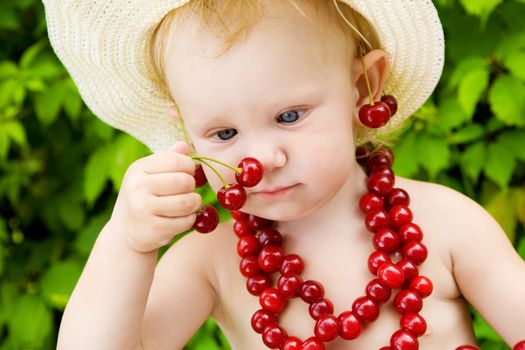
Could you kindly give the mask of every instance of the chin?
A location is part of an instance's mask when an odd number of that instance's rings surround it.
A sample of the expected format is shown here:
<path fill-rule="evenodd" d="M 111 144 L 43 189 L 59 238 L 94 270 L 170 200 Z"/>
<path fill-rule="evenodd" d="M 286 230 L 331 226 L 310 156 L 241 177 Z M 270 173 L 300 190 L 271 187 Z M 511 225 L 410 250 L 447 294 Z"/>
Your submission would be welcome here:
<path fill-rule="evenodd" d="M 319 208 L 317 207 L 310 207 L 306 208 L 304 205 L 298 206 L 294 205 L 289 202 L 279 202 L 281 203 L 258 205 L 247 205 L 245 210 L 240 209 L 247 213 L 275 221 L 291 221 L 299 219 L 309 215 L 314 212 Z"/>

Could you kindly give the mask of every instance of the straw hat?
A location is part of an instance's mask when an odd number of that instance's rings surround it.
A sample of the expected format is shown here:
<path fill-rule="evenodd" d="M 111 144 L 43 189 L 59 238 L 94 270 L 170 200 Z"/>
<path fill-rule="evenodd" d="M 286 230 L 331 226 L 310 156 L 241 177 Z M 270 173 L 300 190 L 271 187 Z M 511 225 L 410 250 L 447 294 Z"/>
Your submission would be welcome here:
<path fill-rule="evenodd" d="M 96 116 L 108 124 L 133 136 L 155 152 L 166 150 L 176 141 L 184 139 L 173 118 L 166 110 L 173 103 L 155 82 L 153 65 L 149 62 L 148 47 L 154 28 L 170 10 L 184 5 L 191 0 L 128 0 L 124 1 L 68 0 L 44 0 L 48 34 L 53 48 L 76 84 L 83 100 Z M 431 0 L 341 0 L 365 17 L 375 28 L 382 48 L 388 53 L 390 70 L 385 82 L 384 92 L 396 96 L 399 106 L 397 112 L 386 126 L 377 129 L 376 134 L 386 134 L 395 128 L 421 106 L 430 96 L 441 76 L 444 60 L 444 41 L 443 30 L 436 10 Z"/>

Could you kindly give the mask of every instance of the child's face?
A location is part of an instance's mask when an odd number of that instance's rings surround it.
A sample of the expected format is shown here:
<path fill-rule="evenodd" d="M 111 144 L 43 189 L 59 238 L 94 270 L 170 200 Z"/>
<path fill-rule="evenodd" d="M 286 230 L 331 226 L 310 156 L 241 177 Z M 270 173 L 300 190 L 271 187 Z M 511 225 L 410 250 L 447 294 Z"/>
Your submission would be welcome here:
<path fill-rule="evenodd" d="M 223 57 L 211 58 L 220 47 L 221 41 L 203 33 L 195 33 L 195 24 L 186 24 L 171 35 L 166 55 L 166 71 L 169 87 L 180 108 L 190 137 L 198 154 L 214 158 L 236 166 L 244 157 L 254 157 L 264 165 L 265 174 L 260 184 L 253 188 L 246 188 L 249 195 L 243 211 L 275 220 L 290 220 L 309 214 L 329 201 L 347 181 L 352 181 L 351 173 L 356 169 L 354 138 L 357 92 L 351 73 L 357 61 L 333 50 L 324 35 L 293 9 L 275 13 L 272 19 L 265 19 L 249 36 L 246 41 L 234 46 Z M 295 186 L 289 193 L 268 198 L 254 192 L 277 187 Z M 223 186 L 216 175 L 204 165 L 209 183 L 216 192 Z M 229 183 L 235 182 L 234 173 L 218 164 L 213 164 Z"/>

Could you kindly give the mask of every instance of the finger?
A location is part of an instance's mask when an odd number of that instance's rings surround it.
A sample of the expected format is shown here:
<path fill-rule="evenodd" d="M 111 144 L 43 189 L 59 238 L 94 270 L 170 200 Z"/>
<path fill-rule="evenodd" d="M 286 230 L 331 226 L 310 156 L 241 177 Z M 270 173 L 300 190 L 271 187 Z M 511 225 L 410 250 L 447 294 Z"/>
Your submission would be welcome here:
<path fill-rule="evenodd" d="M 151 192 L 153 194 L 157 196 L 163 196 L 188 193 L 195 191 L 195 178 L 189 174 L 181 172 L 177 172 L 175 173 L 166 173 L 148 174 L 147 179 L 148 184 L 147 185 Z"/>
<path fill-rule="evenodd" d="M 192 192 L 192 193 L 183 194 L 168 196 L 156 197 L 153 202 L 152 213 L 158 216 L 171 218 L 187 216 L 196 212 L 202 206 L 202 197 L 197 193 Z"/>
<path fill-rule="evenodd" d="M 141 167 L 144 172 L 150 174 L 176 172 L 184 172 L 189 174 L 193 174 L 195 170 L 195 162 L 189 156 L 171 151 L 163 151 L 151 155 L 141 159 Z"/>
<path fill-rule="evenodd" d="M 161 217 L 157 217 L 155 224 L 155 232 L 159 237 L 160 235 L 158 244 L 162 246 L 170 243 L 175 236 L 191 228 L 196 220 L 196 214 L 194 213 L 187 216 L 179 217 L 175 218 Z"/>

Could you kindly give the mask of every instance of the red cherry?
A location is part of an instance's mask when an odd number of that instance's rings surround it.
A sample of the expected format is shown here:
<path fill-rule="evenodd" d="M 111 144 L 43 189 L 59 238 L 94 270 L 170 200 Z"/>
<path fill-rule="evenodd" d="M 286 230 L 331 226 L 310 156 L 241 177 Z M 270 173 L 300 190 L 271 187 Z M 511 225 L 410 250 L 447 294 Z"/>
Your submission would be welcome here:
<path fill-rule="evenodd" d="M 338 321 L 339 319 L 340 325 L 339 334 L 343 339 L 348 340 L 356 339 L 361 333 L 362 329 L 362 325 L 360 320 L 353 311 L 345 311 L 338 316 Z"/>
<path fill-rule="evenodd" d="M 255 233 L 255 237 L 258 238 L 259 242 L 260 242 L 261 246 L 271 245 L 275 245 L 279 246 L 282 245 L 282 236 L 278 231 L 273 228 L 269 227 L 267 227 L 260 230 L 259 230 Z"/>
<path fill-rule="evenodd" d="M 235 220 L 248 220 L 249 216 L 248 214 L 238 210 L 232 210 L 234 211 L 230 211 L 230 212 L 232 216 Z"/>
<path fill-rule="evenodd" d="M 235 176 L 237 183 L 244 187 L 254 187 L 259 183 L 263 176 L 263 166 L 259 161 L 254 158 L 249 157 L 244 159 L 239 163 L 238 168 L 242 169 L 241 173 L 236 172 Z"/>
<path fill-rule="evenodd" d="M 479 348 L 475 346 L 469 345 L 462 345 L 458 347 L 454 350 L 479 350 Z M 515 348 L 514 350 L 516 350 Z"/>
<path fill-rule="evenodd" d="M 277 319 L 275 315 L 271 312 L 267 310 L 263 309 L 258 309 L 253 315 L 251 319 L 251 323 L 252 329 L 256 332 L 260 334 L 262 334 L 262 333 L 268 325 L 277 323 Z"/>
<path fill-rule="evenodd" d="M 269 324 L 263 332 L 262 337 L 264 344 L 270 348 L 274 349 L 279 347 L 283 344 L 287 337 L 287 332 L 283 328 L 276 324 Z"/>
<path fill-rule="evenodd" d="M 237 210 L 244 206 L 247 196 L 246 192 L 243 187 L 237 184 L 228 186 L 228 188 L 222 188 L 218 191 L 217 196 L 218 201 L 224 209 L 233 210 Z"/>
<path fill-rule="evenodd" d="M 370 155 L 366 164 L 367 172 L 369 174 L 379 167 L 384 167 L 391 168 L 394 162 L 394 155 L 389 149 L 385 148 L 379 148 Z"/>
<path fill-rule="evenodd" d="M 361 166 L 365 165 L 372 151 L 372 147 L 368 144 L 364 144 L 359 146 L 356 149 L 356 157 L 357 161 Z"/>
<path fill-rule="evenodd" d="M 426 246 L 420 242 L 410 241 L 404 245 L 402 249 L 402 253 L 403 257 L 411 260 L 418 265 L 422 263 L 426 260 L 428 253 Z"/>
<path fill-rule="evenodd" d="M 289 336 L 282 345 L 281 350 L 301 350 L 302 348 L 302 342 L 299 338 L 291 336 L 292 337 Z"/>
<path fill-rule="evenodd" d="M 379 173 L 382 174 L 389 176 L 393 178 L 396 176 L 391 168 L 384 165 L 378 165 L 380 166 L 376 166 L 371 172 L 370 175 L 373 174 Z M 391 190 L 390 191 L 391 193 Z"/>
<path fill-rule="evenodd" d="M 390 253 L 395 251 L 399 249 L 400 244 L 400 240 L 398 235 L 392 230 L 388 228 L 381 228 L 374 234 L 373 243 L 374 247 L 378 250 L 386 253 Z"/>
<path fill-rule="evenodd" d="M 383 102 L 375 102 L 372 104 L 366 104 L 361 107 L 359 111 L 359 118 L 362 123 L 366 126 L 370 128 L 378 128 L 385 125 L 389 121 L 391 114 L 390 110 L 387 104 Z"/>
<path fill-rule="evenodd" d="M 367 322 L 371 322 L 377 319 L 379 315 L 379 308 L 377 303 L 372 299 L 366 296 L 356 298 L 352 306 L 352 310 L 362 321 Z"/>
<path fill-rule="evenodd" d="M 365 225 L 369 231 L 373 232 L 381 228 L 389 227 L 390 222 L 387 211 L 380 209 L 376 209 L 378 210 L 373 210 L 368 212 L 365 217 Z"/>
<path fill-rule="evenodd" d="M 421 241 L 423 238 L 423 234 L 421 229 L 417 224 L 413 223 L 409 223 L 402 225 L 397 231 L 398 234 L 402 242 L 402 243 L 406 243 L 410 241 Z"/>
<path fill-rule="evenodd" d="M 397 228 L 404 224 L 410 223 L 412 221 L 413 217 L 412 211 L 406 206 L 404 205 L 396 205 L 389 209 L 389 216 L 391 224 L 394 228 Z"/>
<path fill-rule="evenodd" d="M 272 220 L 267 219 L 253 215 L 249 214 L 248 220 L 251 226 L 255 229 L 260 229 L 271 226 L 273 222 Z"/>
<path fill-rule="evenodd" d="M 310 304 L 324 297 L 325 290 L 321 283 L 317 281 L 313 280 L 308 280 L 303 283 L 300 292 L 300 296 L 302 300 Z"/>
<path fill-rule="evenodd" d="M 525 350 L 525 340 L 521 341 L 514 345 L 513 350 Z"/>
<path fill-rule="evenodd" d="M 372 253 L 371 253 L 368 259 L 368 267 L 370 272 L 375 276 L 378 270 L 378 269 L 386 263 L 390 263 L 391 261 L 390 256 L 384 252 L 376 251 Z"/>
<path fill-rule="evenodd" d="M 359 205 L 360 209 L 365 213 L 370 212 L 368 211 L 383 209 L 384 204 L 383 203 L 383 198 L 380 196 L 374 193 L 366 193 L 360 198 Z"/>
<path fill-rule="evenodd" d="M 408 206 L 410 203 L 410 198 L 407 192 L 404 190 L 400 188 L 394 188 L 384 197 L 385 207 L 388 208 L 388 209 L 396 205 L 404 205 Z"/>
<path fill-rule="evenodd" d="M 403 283 L 405 279 L 404 272 L 400 267 L 395 264 L 389 263 L 385 263 L 378 269 L 377 274 L 378 279 L 385 285 L 391 288 L 395 289 L 400 287 Z"/>
<path fill-rule="evenodd" d="M 286 256 L 282 264 L 280 271 L 282 275 L 291 272 L 298 274 L 302 273 L 302 272 L 304 268 L 304 262 L 300 256 L 294 253 L 286 255 Z"/>
<path fill-rule="evenodd" d="M 207 180 L 201 164 L 197 164 L 199 165 L 196 165 L 195 170 L 193 174 L 193 176 L 195 180 L 195 185 L 196 187 L 200 187 L 204 186 L 207 182 Z"/>
<path fill-rule="evenodd" d="M 253 235 L 255 232 L 253 228 L 252 228 L 247 220 L 237 220 L 239 221 L 235 221 L 233 228 L 234 232 L 239 238 L 243 236 L 249 235 Z"/>
<path fill-rule="evenodd" d="M 390 175 L 379 172 L 373 172 L 367 179 L 367 187 L 369 191 L 375 193 L 379 195 L 384 196 L 391 191 L 395 183 L 395 177 Z"/>
<path fill-rule="evenodd" d="M 309 305 L 309 312 L 312 318 L 315 320 L 319 319 L 320 316 L 326 314 L 332 314 L 334 310 L 333 304 L 329 299 L 323 298 L 321 299 L 316 301 Z"/>
<path fill-rule="evenodd" d="M 397 311 L 402 314 L 411 313 L 417 313 L 421 310 L 423 305 L 423 301 L 421 297 L 416 290 L 409 289 L 405 289 L 407 290 L 402 290 L 398 292 L 394 299 L 393 305 L 396 310 Z"/>
<path fill-rule="evenodd" d="M 384 346 L 380 348 L 378 349 L 380 350 L 391 350 L 393 349 L 389 346 Z"/>
<path fill-rule="evenodd" d="M 252 277 L 258 274 L 261 270 L 259 265 L 257 256 L 253 255 L 248 255 L 243 258 L 240 262 L 240 268 L 241 274 L 245 276 L 246 277 Z"/>
<path fill-rule="evenodd" d="M 390 345 L 392 350 L 419 350 L 419 344 L 416 336 L 407 330 L 403 329 L 395 332 L 391 337 L 390 341 Z"/>
<path fill-rule="evenodd" d="M 419 271 L 416 264 L 411 260 L 407 259 L 402 259 L 395 264 L 400 267 L 403 271 L 405 276 L 404 282 L 409 282 L 413 279 L 417 277 L 419 273 Z"/>
<path fill-rule="evenodd" d="M 416 290 L 422 298 L 426 298 L 427 297 L 432 293 L 433 289 L 433 285 L 430 279 L 424 276 L 416 276 L 411 282 L 410 280 L 409 286 L 410 288 Z"/>
<path fill-rule="evenodd" d="M 397 99 L 392 95 L 384 95 L 381 97 L 381 101 L 387 104 L 389 108 L 390 112 L 390 115 L 393 116 L 397 111 L 398 106 Z"/>
<path fill-rule="evenodd" d="M 325 347 L 323 342 L 315 337 L 310 337 L 303 342 L 302 350 L 325 350 Z"/>
<path fill-rule="evenodd" d="M 197 231 L 201 233 L 208 233 L 213 231 L 217 226 L 219 222 L 219 216 L 216 208 L 211 205 L 204 205 L 199 211 L 196 216 L 196 219 L 192 227 Z"/>
<path fill-rule="evenodd" d="M 390 299 L 391 295 L 391 288 L 382 283 L 379 279 L 374 279 L 367 284 L 366 289 L 366 295 L 378 303 L 386 303 Z"/>
<path fill-rule="evenodd" d="M 259 253 L 258 260 L 259 265 L 262 270 L 269 273 L 279 271 L 281 266 L 284 259 L 285 254 L 282 248 L 278 246 L 268 245 L 270 246 L 264 246 Z"/>
<path fill-rule="evenodd" d="M 280 276 L 277 285 L 278 285 L 278 289 L 284 297 L 288 299 L 293 297 L 297 295 L 301 288 L 303 281 L 301 277 L 297 274 L 291 272 Z"/>
<path fill-rule="evenodd" d="M 261 295 L 262 292 L 266 289 L 272 286 L 272 281 L 270 277 L 268 275 L 264 274 L 261 274 L 254 276 L 247 279 L 247 281 L 246 285 L 247 289 L 252 295 L 257 296 Z"/>
<path fill-rule="evenodd" d="M 407 313 L 402 316 L 400 320 L 400 326 L 406 329 L 418 337 L 424 335 L 427 329 L 427 325 L 426 322 L 422 316 L 418 314 L 414 313 Z"/>
<path fill-rule="evenodd" d="M 242 258 L 249 255 L 254 255 L 258 253 L 260 249 L 260 245 L 258 240 L 254 236 L 248 235 L 244 236 L 243 236 L 238 240 L 237 245 L 237 249 L 238 255 Z"/>
<path fill-rule="evenodd" d="M 314 333 L 316 337 L 320 340 L 324 342 L 328 342 L 334 340 L 338 336 L 339 330 L 339 321 L 334 315 L 330 314 L 325 314 L 320 316 L 315 325 L 314 329 Z"/>
<path fill-rule="evenodd" d="M 277 313 L 281 312 L 286 306 L 286 302 L 284 296 L 276 289 L 272 287 L 264 289 L 260 296 L 259 300 L 261 307 L 267 310 L 272 312 Z"/>

